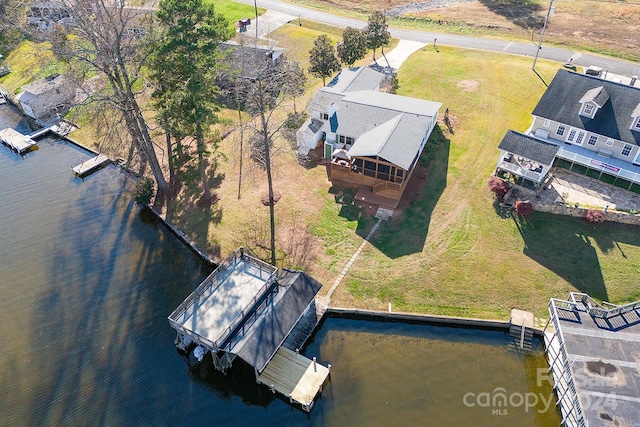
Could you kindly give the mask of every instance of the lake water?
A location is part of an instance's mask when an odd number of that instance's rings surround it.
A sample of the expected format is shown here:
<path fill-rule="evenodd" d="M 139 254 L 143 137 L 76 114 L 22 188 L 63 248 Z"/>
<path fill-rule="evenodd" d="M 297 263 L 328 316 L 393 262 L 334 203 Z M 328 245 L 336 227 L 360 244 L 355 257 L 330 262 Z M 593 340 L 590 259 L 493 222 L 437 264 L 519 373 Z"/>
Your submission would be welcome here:
<path fill-rule="evenodd" d="M 304 352 L 333 365 L 331 380 L 310 415 L 293 408 L 256 383 L 251 369 L 238 364 L 227 377 L 206 369 L 192 375 L 173 345 L 175 334 L 165 318 L 211 270 L 149 214 L 132 201 L 130 178 L 112 165 L 83 180 L 74 177 L 70 167 L 92 156 L 72 144 L 51 136 L 39 140 L 39 148 L 22 158 L 0 145 L 0 337 L 0 426 L 162 426 L 345 425 L 349 426 L 430 425 L 444 426 L 559 425 L 560 419 L 554 408 L 539 414 L 542 407 L 502 406 L 500 414 L 478 404 L 478 397 L 501 386 L 509 396 L 538 393 L 550 397 L 550 385 L 536 386 L 536 368 L 547 368 L 543 356 L 521 356 L 507 349 L 508 338 L 500 332 L 327 318 Z"/>

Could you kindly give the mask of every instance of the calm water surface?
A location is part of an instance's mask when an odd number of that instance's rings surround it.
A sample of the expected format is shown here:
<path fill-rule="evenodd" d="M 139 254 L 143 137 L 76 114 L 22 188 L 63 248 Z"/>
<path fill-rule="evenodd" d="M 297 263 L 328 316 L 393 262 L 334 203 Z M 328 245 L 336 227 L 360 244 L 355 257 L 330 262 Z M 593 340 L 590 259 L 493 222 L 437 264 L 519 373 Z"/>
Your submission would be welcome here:
<path fill-rule="evenodd" d="M 352 426 L 429 425 L 440 426 L 559 425 L 558 414 L 552 410 L 539 414 L 537 409 L 507 408 L 507 415 L 492 415 L 491 408 L 464 405 L 464 393 L 492 392 L 498 386 L 510 393 L 551 393 L 550 387 L 536 387 L 536 368 L 546 366 L 543 357 L 521 356 L 507 350 L 508 340 L 503 333 L 389 323 L 380 323 L 328 318 L 306 349 L 306 354 L 332 364 L 332 380 L 310 415 L 292 408 L 255 383 L 251 369 L 239 365 L 226 377 L 206 369 L 192 375 L 173 346 L 174 333 L 165 318 L 211 270 L 131 200 L 131 180 L 113 165 L 83 180 L 74 178 L 70 167 L 91 156 L 69 143 L 48 136 L 39 141 L 39 149 L 22 158 L 0 145 L 0 337 L 0 426 L 198 426 L 309 425 Z"/>

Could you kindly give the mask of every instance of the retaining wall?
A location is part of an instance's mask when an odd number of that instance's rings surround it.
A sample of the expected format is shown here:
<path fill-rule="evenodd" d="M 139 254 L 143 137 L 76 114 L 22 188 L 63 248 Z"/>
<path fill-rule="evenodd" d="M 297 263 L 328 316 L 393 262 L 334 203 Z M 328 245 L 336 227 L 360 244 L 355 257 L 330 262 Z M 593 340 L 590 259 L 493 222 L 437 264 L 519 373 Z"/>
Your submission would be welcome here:
<path fill-rule="evenodd" d="M 537 203 L 533 200 L 531 200 L 535 210 L 541 212 L 545 212 L 560 215 L 564 215 L 582 218 L 586 218 L 587 213 L 590 209 L 563 205 L 565 204 L 551 204 Z M 640 225 L 640 215 L 634 215 L 622 212 L 604 212 L 604 220 L 609 221 L 627 224 Z"/>
<path fill-rule="evenodd" d="M 509 321 L 494 320 L 431 315 L 399 312 L 389 312 L 336 307 L 328 307 L 325 315 L 334 315 L 338 317 L 342 317 L 366 320 L 383 321 L 396 321 L 425 324 L 429 325 L 448 326 L 482 329 L 499 330 L 508 333 L 510 325 Z M 535 337 L 542 339 L 543 335 L 543 331 L 531 327 Z"/>

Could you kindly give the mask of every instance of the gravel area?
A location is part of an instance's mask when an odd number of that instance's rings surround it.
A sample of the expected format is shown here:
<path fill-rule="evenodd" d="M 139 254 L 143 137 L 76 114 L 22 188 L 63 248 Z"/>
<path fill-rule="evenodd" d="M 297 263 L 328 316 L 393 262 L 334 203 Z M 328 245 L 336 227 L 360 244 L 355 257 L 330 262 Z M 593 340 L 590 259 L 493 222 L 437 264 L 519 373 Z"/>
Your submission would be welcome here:
<path fill-rule="evenodd" d="M 430 1 L 418 2 L 409 4 L 402 6 L 397 7 L 387 10 L 387 16 L 401 16 L 409 13 L 418 12 L 450 6 L 458 4 L 467 3 L 477 0 L 428 0 Z"/>

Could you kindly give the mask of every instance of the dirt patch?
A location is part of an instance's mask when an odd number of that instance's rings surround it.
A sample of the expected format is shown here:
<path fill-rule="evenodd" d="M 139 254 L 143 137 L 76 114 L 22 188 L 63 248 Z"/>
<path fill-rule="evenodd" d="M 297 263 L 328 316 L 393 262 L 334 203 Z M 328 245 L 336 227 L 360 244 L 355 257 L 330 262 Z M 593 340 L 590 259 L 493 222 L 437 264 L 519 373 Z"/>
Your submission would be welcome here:
<path fill-rule="evenodd" d="M 457 87 L 458 87 L 465 91 L 469 91 L 472 92 L 477 90 L 479 86 L 479 82 L 474 80 L 463 80 L 457 83 Z"/>

